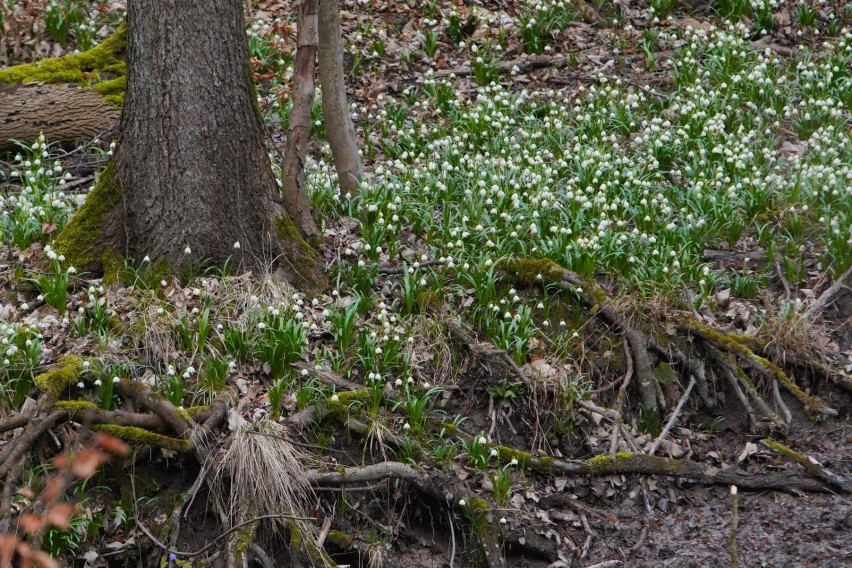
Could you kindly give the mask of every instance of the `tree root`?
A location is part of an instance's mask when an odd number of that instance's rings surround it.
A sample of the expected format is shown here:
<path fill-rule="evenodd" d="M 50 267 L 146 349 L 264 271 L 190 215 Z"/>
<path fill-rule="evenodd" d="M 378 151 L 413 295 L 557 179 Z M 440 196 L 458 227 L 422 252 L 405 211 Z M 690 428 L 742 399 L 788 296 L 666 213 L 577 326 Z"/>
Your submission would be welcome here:
<path fill-rule="evenodd" d="M 690 335 L 697 336 L 711 343 L 721 350 L 729 352 L 746 361 L 772 380 L 776 380 L 789 392 L 795 397 L 810 411 L 814 413 L 831 416 L 837 416 L 838 412 L 834 409 L 829 407 L 818 398 L 806 393 L 777 366 L 770 361 L 754 353 L 750 348 L 735 337 L 718 331 L 704 324 L 690 318 L 679 317 L 675 319 L 677 327 Z"/>

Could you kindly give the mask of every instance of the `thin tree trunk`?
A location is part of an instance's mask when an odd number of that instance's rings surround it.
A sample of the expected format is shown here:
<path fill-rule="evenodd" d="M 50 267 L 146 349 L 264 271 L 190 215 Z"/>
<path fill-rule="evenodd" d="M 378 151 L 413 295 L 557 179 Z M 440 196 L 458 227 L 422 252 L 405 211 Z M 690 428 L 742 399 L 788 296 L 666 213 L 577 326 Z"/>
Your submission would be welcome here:
<path fill-rule="evenodd" d="M 297 50 L 295 58 L 292 95 L 293 101 L 289 121 L 286 152 L 284 158 L 282 188 L 285 206 L 302 236 L 310 242 L 318 241 L 320 236 L 316 223 L 308 206 L 304 169 L 306 160 L 312 109 L 315 91 L 314 80 L 318 40 L 318 8 L 319 0 L 304 0 L 300 3 L 298 15 Z"/>
<path fill-rule="evenodd" d="M 343 68 L 343 46 L 339 4 L 339 0 L 322 0 L 319 9 L 319 73 L 322 91 L 323 114 L 341 190 L 344 193 L 356 194 L 364 171 L 347 102 Z"/>

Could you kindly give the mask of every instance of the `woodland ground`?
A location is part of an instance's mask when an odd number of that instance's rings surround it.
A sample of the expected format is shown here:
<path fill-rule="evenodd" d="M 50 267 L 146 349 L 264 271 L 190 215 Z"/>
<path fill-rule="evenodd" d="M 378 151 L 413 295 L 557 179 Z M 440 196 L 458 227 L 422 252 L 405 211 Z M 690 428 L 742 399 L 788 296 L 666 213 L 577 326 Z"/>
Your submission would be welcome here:
<path fill-rule="evenodd" d="M 392 480 L 319 490 L 306 508 L 331 516 L 338 540 L 329 547 L 335 561 L 356 566 L 465 566 L 485 562 L 479 549 L 494 533 L 507 566 L 729 566 L 731 498 L 728 485 L 655 475 L 571 475 L 528 466 L 536 455 L 576 461 L 611 452 L 655 452 L 729 472 L 807 475 L 801 465 L 761 442 L 769 436 L 845 478 L 852 476 L 849 374 L 852 370 L 852 139 L 852 3 L 815 0 L 589 1 L 581 9 L 564 2 L 376 2 L 341 2 L 349 56 L 347 84 L 369 177 L 357 199 L 337 192 L 318 106 L 309 178 L 326 239 L 323 250 L 333 285 L 319 295 L 305 295 L 258 275 L 240 274 L 238 247 L 229 272 L 192 271 L 162 279 L 143 258 L 127 262 L 122 281 L 110 283 L 69 270 L 48 246 L 112 155 L 108 139 L 69 150 L 30 142 L 2 157 L 2 336 L 4 416 L 25 412 L 39 374 L 72 353 L 86 357 L 86 368 L 65 394 L 110 409 L 126 402 L 114 392 L 113 377 L 141 381 L 185 409 L 209 404 L 230 387 L 239 393 L 228 422 L 273 420 L 288 427 L 305 467 L 318 471 L 391 460 L 416 465 L 440 488 L 454 490 L 449 508 L 437 496 Z M 49 531 L 44 546 L 74 566 L 154 565 L 160 555 L 136 526 L 163 527 L 200 473 L 195 458 L 141 444 L 135 459 L 109 466 L 72 492 L 80 507 L 70 530 Z M 852 565 L 852 499 L 836 485 L 826 491 L 740 490 L 737 540 L 740 566 L 837 567 Z M 61 1 L 2 8 L 6 66 L 87 48 L 108 36 L 121 19 L 122 3 Z M 273 156 L 283 151 L 293 42 L 290 3 L 260 0 L 247 11 L 251 52 Z M 659 342 L 652 371 L 663 387 L 649 396 L 661 412 L 648 411 L 621 321 Z M 678 317 L 690 317 L 768 356 L 808 392 L 780 391 L 762 364 L 697 331 L 685 332 Z M 221 531 L 202 487 L 173 543 L 178 550 L 198 550 Z M 76 430 L 67 424 L 36 448 L 20 485 L 40 489 L 51 458 Z M 667 349 L 706 353 L 707 382 L 685 397 L 691 371 L 664 356 Z M 739 402 L 735 359 L 757 385 L 749 407 Z M 588 280 L 568 284 L 548 262 L 515 263 L 544 257 Z M 264 545 L 274 558 L 285 556 L 283 539 L 267 535 Z M 523 450 L 519 463 L 489 453 L 498 446 Z M 601 409 L 618 409 L 626 425 L 618 430 Z M 15 511 L 30 505 L 25 493 L 14 500 Z M 329 416 L 302 423 L 305 410 Z M 837 413 L 821 413 L 811 394 Z M 622 320 L 599 316 L 610 305 Z M 347 422 L 347 416 L 366 422 L 361 431 Z M 675 426 L 659 437 L 674 412 Z"/>

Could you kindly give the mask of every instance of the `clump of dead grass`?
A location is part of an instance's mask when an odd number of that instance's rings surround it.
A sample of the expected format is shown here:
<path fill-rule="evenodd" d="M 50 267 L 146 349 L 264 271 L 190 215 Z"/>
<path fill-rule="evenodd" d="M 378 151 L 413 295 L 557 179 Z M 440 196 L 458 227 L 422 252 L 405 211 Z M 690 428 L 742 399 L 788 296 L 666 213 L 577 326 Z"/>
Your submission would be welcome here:
<path fill-rule="evenodd" d="M 226 474 L 229 481 L 229 506 L 232 519 L 244 518 L 248 515 L 256 516 L 286 514 L 298 517 L 308 517 L 309 503 L 316 499 L 310 481 L 306 473 L 309 457 L 291 442 L 285 428 L 271 421 L 261 421 L 241 428 L 234 433 L 233 440 L 223 459 L 220 473 Z M 251 511 L 245 510 L 250 503 Z M 220 474 L 219 482 L 224 481 Z"/>

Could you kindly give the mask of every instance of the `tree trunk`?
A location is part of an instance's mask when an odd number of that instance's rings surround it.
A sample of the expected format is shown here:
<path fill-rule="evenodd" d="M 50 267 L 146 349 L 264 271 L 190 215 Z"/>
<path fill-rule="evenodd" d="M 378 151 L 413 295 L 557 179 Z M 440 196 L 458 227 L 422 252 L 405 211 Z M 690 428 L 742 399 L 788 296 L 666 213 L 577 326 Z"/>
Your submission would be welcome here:
<path fill-rule="evenodd" d="M 318 39 L 317 16 L 319 0 L 302 0 L 299 6 L 297 25 L 297 50 L 294 64 L 292 105 L 289 121 L 286 152 L 284 157 L 282 187 L 285 207 L 294 220 L 302 236 L 311 242 L 320 238 L 319 231 L 307 205 L 307 195 L 304 172 L 304 167 L 307 155 L 312 107 L 315 93 L 314 80 Z"/>
<path fill-rule="evenodd" d="M 323 114 L 341 190 L 344 193 L 357 194 L 360 179 L 363 177 L 364 170 L 347 102 L 343 68 L 343 46 L 339 4 L 339 0 L 322 0 L 319 9 L 319 73 L 322 91 Z"/>
<path fill-rule="evenodd" d="M 199 262 L 222 264 L 230 256 L 247 269 L 265 269 L 275 263 L 298 285 L 313 287 L 321 282 L 321 270 L 315 250 L 300 237 L 282 204 L 265 145 L 262 126 L 249 67 L 249 53 L 240 0 L 209 0 L 204 3 L 131 0 L 128 4 L 128 57 L 127 88 L 121 120 L 114 176 L 102 175 L 102 188 L 97 188 L 60 237 L 59 250 L 83 247 L 80 257 L 106 265 L 105 253 L 138 260 L 145 256 L 167 262 L 172 269 Z M 88 235 L 93 225 L 104 228 L 98 239 Z M 306 198 L 300 202 L 300 214 L 310 216 Z"/>

